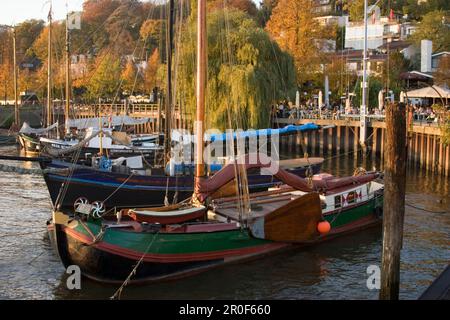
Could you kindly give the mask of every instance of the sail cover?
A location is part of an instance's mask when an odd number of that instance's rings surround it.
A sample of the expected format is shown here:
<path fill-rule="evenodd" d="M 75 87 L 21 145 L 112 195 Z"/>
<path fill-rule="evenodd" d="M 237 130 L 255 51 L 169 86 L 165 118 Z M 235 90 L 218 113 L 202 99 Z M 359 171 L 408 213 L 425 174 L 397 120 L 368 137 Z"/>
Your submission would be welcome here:
<path fill-rule="evenodd" d="M 277 172 L 273 174 L 274 178 L 295 189 L 306 192 L 328 192 L 353 185 L 354 186 L 369 182 L 379 177 L 379 173 L 368 173 L 360 176 L 336 177 L 324 174 L 316 176 L 310 181 L 300 177 L 281 168 L 278 168 Z M 223 168 L 215 174 L 207 179 L 196 178 L 195 185 L 195 192 L 198 198 L 203 201 L 222 187 L 235 178 L 235 167 L 236 163 L 231 163 Z M 263 164 L 258 155 L 246 155 L 245 160 L 239 159 L 238 162 L 245 166 L 246 170 L 254 168 L 268 168 L 270 164 Z M 257 160 L 250 164 L 249 159 Z"/>
<path fill-rule="evenodd" d="M 26 122 L 24 122 L 19 132 L 20 133 L 27 134 L 42 135 L 48 132 L 53 129 L 57 128 L 58 127 L 58 123 L 54 123 L 54 124 L 46 128 L 33 128 Z"/>
<path fill-rule="evenodd" d="M 111 125 L 111 126 L 130 125 L 137 125 L 144 124 L 150 122 L 152 118 L 135 118 L 125 115 L 119 116 L 108 116 L 92 118 L 74 119 L 69 119 L 67 123 L 68 127 L 74 128 L 75 127 L 79 129 L 96 128 L 98 129 L 101 122 L 101 126 L 104 127 Z"/>

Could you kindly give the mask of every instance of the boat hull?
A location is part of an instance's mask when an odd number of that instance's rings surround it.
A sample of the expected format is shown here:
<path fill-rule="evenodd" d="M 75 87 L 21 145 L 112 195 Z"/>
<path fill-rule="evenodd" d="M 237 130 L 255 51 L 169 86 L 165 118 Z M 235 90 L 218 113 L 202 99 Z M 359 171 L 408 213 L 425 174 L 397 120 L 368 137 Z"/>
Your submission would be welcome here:
<path fill-rule="evenodd" d="M 45 142 L 41 140 L 40 145 L 41 152 L 43 155 L 47 155 L 51 157 L 55 156 L 57 153 L 62 152 L 61 157 L 64 157 L 68 159 L 72 159 L 76 155 L 78 159 L 85 158 L 92 155 L 100 154 L 101 149 L 93 147 L 83 147 L 76 150 L 69 151 L 69 146 L 53 143 Z M 154 148 L 142 148 L 138 149 L 124 148 L 106 148 L 102 151 L 108 153 L 109 157 L 114 158 L 140 156 L 144 157 L 148 162 L 152 162 L 155 158 L 155 154 L 161 150 Z"/>
<path fill-rule="evenodd" d="M 33 153 L 37 153 L 40 152 L 40 143 L 38 138 L 34 138 L 25 134 L 19 133 L 18 138 L 21 148 L 25 150 L 25 152 Z"/>
<path fill-rule="evenodd" d="M 362 204 L 347 209 L 339 213 L 332 213 L 325 217 L 332 224 L 332 232 L 313 241 L 297 244 L 292 244 L 253 238 L 247 228 L 217 232 L 171 233 L 148 233 L 106 229 L 104 234 L 99 241 L 94 241 L 100 233 L 100 226 L 96 223 L 70 225 L 53 224 L 49 225 L 49 233 L 63 263 L 66 267 L 74 264 L 79 266 L 84 276 L 100 282 L 113 283 L 122 283 L 130 274 L 135 266 L 137 261 L 141 261 L 130 283 L 152 282 L 184 277 L 202 272 L 212 268 L 231 263 L 235 263 L 258 258 L 267 255 L 311 245 L 330 240 L 337 237 L 371 227 L 379 226 L 381 222 L 380 209 L 381 199 L 373 199 Z"/>
<path fill-rule="evenodd" d="M 56 204 L 63 182 L 65 186 L 64 196 L 60 202 L 61 206 L 66 208 L 73 207 L 74 202 L 81 197 L 87 198 L 90 202 L 97 201 L 104 201 L 106 207 L 118 207 L 125 208 L 164 205 L 167 191 L 167 199 L 171 202 L 177 194 L 177 201 L 181 201 L 193 195 L 194 187 L 193 176 L 187 175 L 175 177 L 162 175 L 136 176 L 131 177 L 127 174 L 97 170 L 87 167 L 77 166 L 73 171 L 69 179 L 63 174 L 47 172 L 44 177 L 53 204 Z M 248 179 L 250 192 L 263 191 L 280 183 L 269 175 L 249 174 Z M 290 170 L 291 173 L 304 177 L 308 168 L 304 167 Z M 53 162 L 52 168 L 65 168 L 70 164 Z M 315 164 L 311 166 L 313 174 L 320 172 L 321 164 Z M 46 168 L 47 164 L 42 164 Z"/>

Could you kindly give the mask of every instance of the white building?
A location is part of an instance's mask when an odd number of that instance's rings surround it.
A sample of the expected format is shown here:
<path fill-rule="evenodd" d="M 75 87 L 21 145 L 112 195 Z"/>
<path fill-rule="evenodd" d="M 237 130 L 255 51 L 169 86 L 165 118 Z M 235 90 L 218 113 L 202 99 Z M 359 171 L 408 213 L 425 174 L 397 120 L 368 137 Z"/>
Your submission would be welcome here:
<path fill-rule="evenodd" d="M 390 41 L 406 38 L 410 34 L 413 32 L 413 27 L 409 24 L 403 26 L 395 20 L 392 20 L 387 17 L 381 17 L 379 7 L 374 6 L 369 9 L 373 12 L 368 16 L 368 26 L 367 30 L 368 38 L 368 49 L 375 49 Z M 360 50 L 364 47 L 364 21 L 357 22 L 350 22 L 346 24 L 345 43 L 345 47 Z"/>

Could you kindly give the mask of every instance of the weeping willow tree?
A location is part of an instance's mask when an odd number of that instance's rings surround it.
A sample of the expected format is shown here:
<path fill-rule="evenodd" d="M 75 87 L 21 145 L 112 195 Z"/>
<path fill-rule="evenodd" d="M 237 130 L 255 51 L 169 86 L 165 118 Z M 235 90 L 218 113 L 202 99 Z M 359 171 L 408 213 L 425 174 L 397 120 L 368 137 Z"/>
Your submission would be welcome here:
<path fill-rule="evenodd" d="M 244 12 L 233 9 L 218 9 L 208 12 L 207 26 L 208 34 L 208 71 L 206 119 L 206 127 L 223 130 L 227 128 L 259 128 L 268 127 L 270 116 L 270 106 L 275 101 L 295 96 L 296 81 L 295 68 L 291 56 L 283 51 L 279 47 L 257 23 Z M 188 113 L 195 114 L 196 99 L 195 95 L 196 37 L 196 13 L 194 9 L 186 23 L 177 49 L 180 55 L 180 63 L 177 67 L 177 98 L 185 103 Z"/>

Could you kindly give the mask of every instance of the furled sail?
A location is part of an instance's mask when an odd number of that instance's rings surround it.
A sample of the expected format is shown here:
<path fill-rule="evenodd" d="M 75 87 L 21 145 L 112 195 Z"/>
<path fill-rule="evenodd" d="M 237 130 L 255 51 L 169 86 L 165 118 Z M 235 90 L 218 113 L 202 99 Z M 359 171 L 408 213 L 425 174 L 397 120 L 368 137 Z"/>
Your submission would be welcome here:
<path fill-rule="evenodd" d="M 58 123 L 54 123 L 54 124 L 46 128 L 33 128 L 26 122 L 24 122 L 19 132 L 19 133 L 28 134 L 42 135 L 50 131 L 50 130 L 54 129 L 58 127 Z"/>

